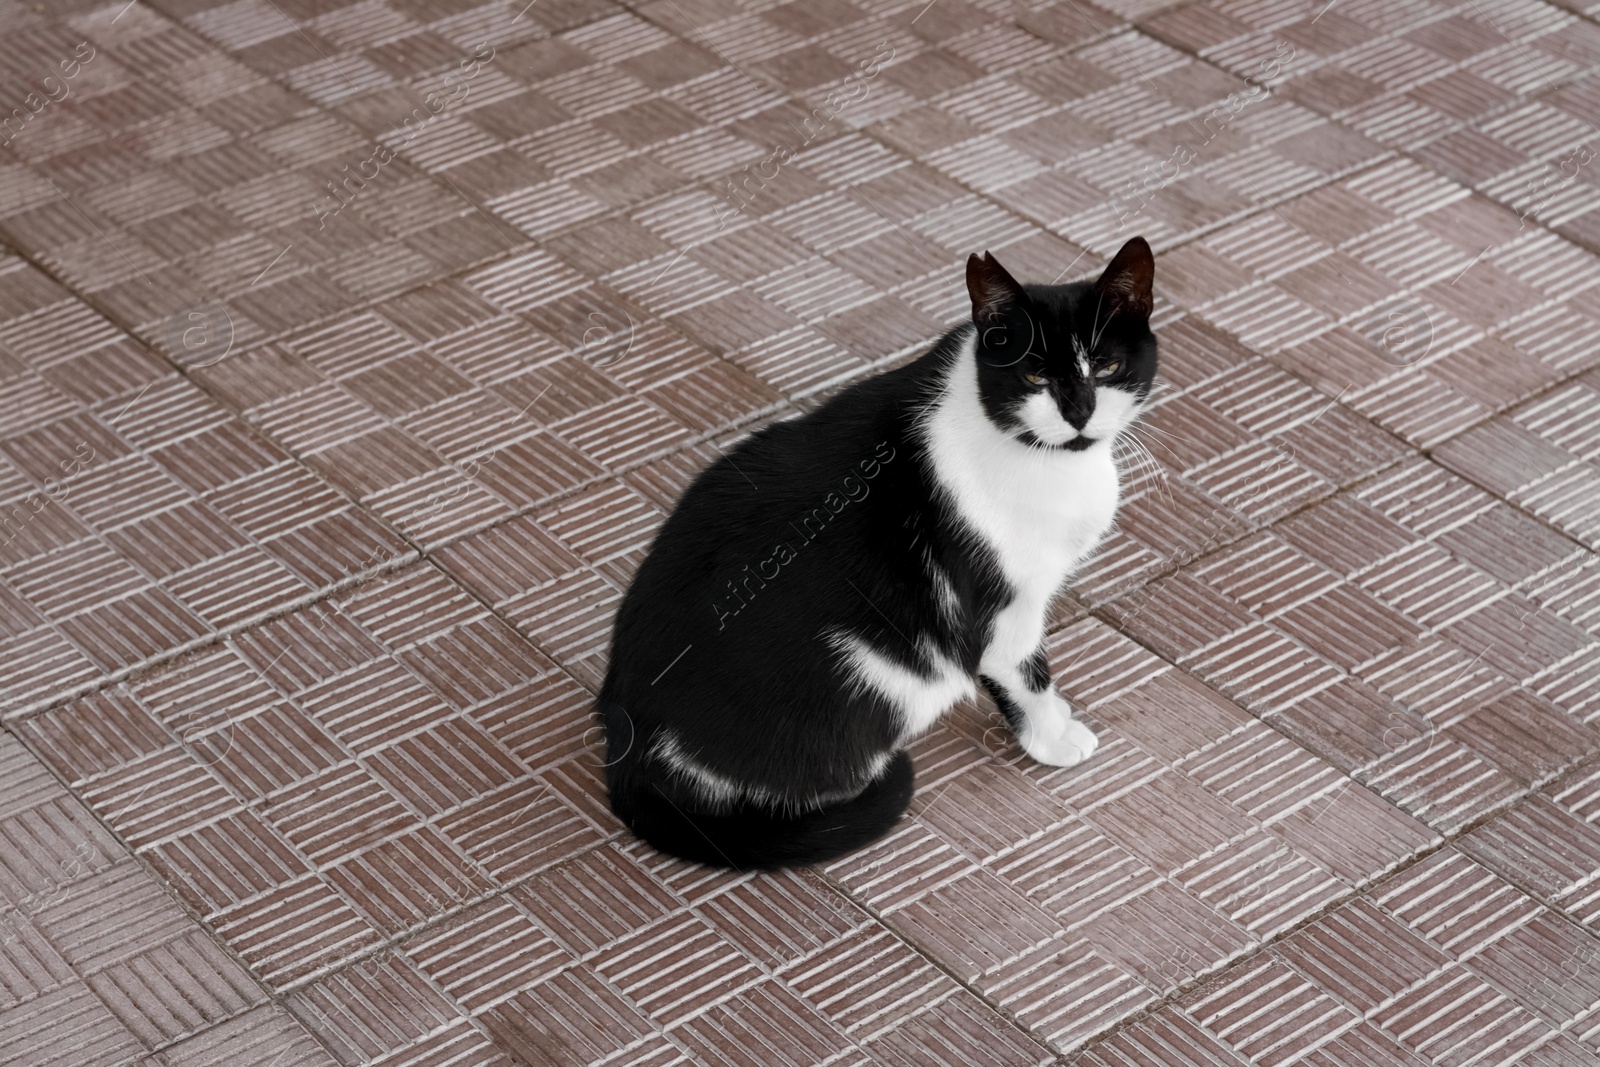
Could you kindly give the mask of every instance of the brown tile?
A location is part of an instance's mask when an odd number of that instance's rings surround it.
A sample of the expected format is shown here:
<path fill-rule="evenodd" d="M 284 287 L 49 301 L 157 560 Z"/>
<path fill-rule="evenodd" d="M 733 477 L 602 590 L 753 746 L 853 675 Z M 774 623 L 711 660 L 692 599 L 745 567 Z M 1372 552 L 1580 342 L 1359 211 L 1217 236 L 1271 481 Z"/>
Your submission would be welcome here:
<path fill-rule="evenodd" d="M 986 979 L 980 987 L 984 995 L 1060 1053 L 1078 1048 L 1157 999 L 1140 981 L 1097 954 L 1085 941 L 1060 939 L 1050 942 Z"/>
<path fill-rule="evenodd" d="M 1253 940 L 1244 930 L 1170 882 L 1162 882 L 1102 913 L 1080 933 L 1096 949 L 1097 954 L 1136 976 L 1154 992 L 1166 996 L 1194 978 L 1209 973 L 1254 945 Z"/>
<path fill-rule="evenodd" d="M 1292 968 L 1335 997 L 1364 1015 L 1422 981 L 1450 959 L 1447 955 L 1366 900 L 1353 901 L 1281 943 L 1275 950 Z"/>
<path fill-rule="evenodd" d="M 1542 912 L 1527 923 L 1516 928 L 1472 957 L 1466 967 L 1508 994 L 1515 1003 L 1553 1028 L 1563 1029 L 1591 1011 L 1600 998 L 1596 970 L 1596 953 L 1589 933 L 1552 913 Z"/>
<path fill-rule="evenodd" d="M 290 884 L 311 870 L 311 864 L 267 816 L 248 810 L 234 812 L 204 826 L 155 845 L 143 853 L 147 861 L 190 907 L 203 916 L 213 916 Z"/>
<path fill-rule="evenodd" d="M 1374 902 L 1454 959 L 1468 958 L 1529 920 L 1540 911 L 1537 902 L 1462 851 L 1448 846 L 1391 878 L 1370 893 Z"/>
<path fill-rule="evenodd" d="M 1237 1053 L 1195 1022 L 1187 1013 L 1170 1006 L 1140 1020 L 1093 1047 L 1080 1058 L 1080 1062 L 1093 1067 L 1109 1067 L 1114 1064 L 1147 1062 L 1158 1063 L 1168 1057 L 1181 1056 L 1182 1062 L 1209 1067 L 1237 1067 L 1252 1062 Z"/>
<path fill-rule="evenodd" d="M 574 779 L 570 762 L 536 779 L 521 779 L 493 793 L 475 799 L 440 822 L 440 830 L 470 859 L 501 884 L 517 881 L 594 847 L 621 828 L 603 805 L 598 779 L 581 774 Z"/>
<path fill-rule="evenodd" d="M 1536 1017 L 1505 998 L 1500 991 L 1462 966 L 1448 966 L 1372 1015 L 1375 1024 L 1398 1036 L 1400 1043 L 1428 1059 L 1465 1059 L 1492 1048 L 1504 1049 L 1507 1055 L 1522 1057 L 1551 1038 L 1552 1030 Z"/>
<path fill-rule="evenodd" d="M 425 828 L 396 836 L 322 871 L 322 878 L 353 906 L 375 929 L 388 936 L 396 936 L 432 922 L 443 915 L 487 894 L 492 885 L 488 877 L 464 860 L 438 831 Z"/>
<path fill-rule="evenodd" d="M 497 1047 L 524 1062 L 587 1063 L 627 1047 L 656 1031 L 651 1019 L 586 965 L 578 964 L 477 1015 Z"/>
<path fill-rule="evenodd" d="M 261 894 L 216 916 L 209 925 L 267 985 L 279 991 L 378 947 L 383 937 L 350 905 L 341 899 L 327 884 L 308 876 Z"/>
<path fill-rule="evenodd" d="M 286 1009 L 344 1065 L 372 1062 L 389 1054 L 412 1050 L 459 1017 L 456 1005 L 427 984 L 425 977 L 404 958 L 391 953 L 373 957 L 292 994 L 285 1002 Z"/>
<path fill-rule="evenodd" d="M 1307 1053 L 1360 1021 L 1353 1011 L 1270 955 L 1232 971 L 1217 982 L 1181 1000 L 1186 1014 L 1252 1063 L 1283 1064 L 1296 1063 Z"/>
<path fill-rule="evenodd" d="M 1231 806 L 1216 798 L 1185 774 L 1173 771 L 1153 776 L 1138 789 L 1091 808 L 1085 816 L 1094 825 L 1157 870 L 1170 873 L 1185 862 L 1247 831 L 1251 821 Z"/>
<path fill-rule="evenodd" d="M 190 930 L 190 920 L 159 884 L 135 863 L 125 861 L 75 885 L 40 909 L 33 922 L 81 974 L 96 971 L 172 941 Z"/>
<path fill-rule="evenodd" d="M 1037 1041 L 997 1015 L 993 1010 L 969 995 L 957 995 L 899 1023 L 895 1028 L 864 1043 L 861 1048 L 883 1063 L 903 1067 L 927 1062 L 929 1055 L 939 1055 L 953 1062 L 982 1062 L 1018 1067 L 1048 1063 L 1052 1056 Z"/>
<path fill-rule="evenodd" d="M 450 997 L 468 1009 L 477 1010 L 557 974 L 574 960 L 520 908 L 503 899 L 473 907 L 406 943 L 405 956 Z M 419 1002 L 425 1007 L 430 999 L 424 995 Z"/>
<path fill-rule="evenodd" d="M 158 1047 L 210 1028 L 265 1002 L 266 996 L 250 976 L 205 931 L 195 930 L 166 944 L 103 969 L 89 978 L 87 983 L 122 1024 L 149 1047 Z"/>
<path fill-rule="evenodd" d="M 1365 884 L 1440 843 L 1440 836 L 1420 822 L 1352 782 L 1337 786 L 1272 825 L 1274 830 L 1294 849 L 1349 885 Z"/>
<path fill-rule="evenodd" d="M 946 780 L 933 795 L 917 806 L 917 820 L 970 856 L 980 858 L 1004 854 L 1023 841 L 1051 832 L 1070 817 L 1070 809 L 1056 797 L 1040 789 L 1034 782 L 998 764 L 989 761 Z"/>
<path fill-rule="evenodd" d="M 850 1036 L 868 1036 L 882 1032 L 926 1007 L 945 1000 L 961 988 L 935 964 L 888 931 L 875 925 L 838 938 L 816 952 L 779 970 L 780 977 L 809 1003 L 815 1005 Z"/>
<path fill-rule="evenodd" d="M 846 897 L 806 875 L 783 875 L 770 880 L 746 882 L 720 894 L 705 906 L 705 913 L 714 926 L 748 955 L 775 968 L 794 962 L 873 924 L 864 910 Z"/>
<path fill-rule="evenodd" d="M 1000 879 L 980 870 L 944 881 L 886 918 L 885 923 L 923 952 L 940 961 L 946 969 L 967 982 L 1012 963 L 1057 935 L 1059 924 Z"/>
<path fill-rule="evenodd" d="M 1588 878 L 1600 845 L 1600 836 L 1594 828 L 1537 794 L 1498 819 L 1467 834 L 1458 844 L 1462 851 L 1506 879 L 1549 901 L 1562 900 Z M 1560 852 L 1548 850 L 1548 843 L 1559 843 Z"/>
<path fill-rule="evenodd" d="M 86 984 L 75 982 L 0 1013 L 0 1021 L 17 1051 L 17 1062 L 31 1066 L 62 1063 L 61 1049 L 70 1048 L 73 1055 L 84 1055 L 111 1062 L 124 1061 L 145 1051 L 135 1035 L 121 1023 Z"/>
<path fill-rule="evenodd" d="M 715 1057 L 726 1062 L 765 1063 L 791 1063 L 820 1062 L 856 1048 L 855 1042 L 833 1022 L 779 981 L 767 979 L 670 1030 L 675 1041 L 706 1060 Z"/>
<path fill-rule="evenodd" d="M 266 1055 L 287 1067 L 333 1067 L 338 1062 L 292 1017 L 278 1005 L 264 1005 L 162 1051 L 160 1062 L 166 1067 L 221 1067 L 225 1064 L 245 1062 Z"/>
<path fill-rule="evenodd" d="M 49 784 L 51 798 L 1 819 L 0 836 L 7 844 L 0 856 L 0 893 L 12 910 L 7 914 L 19 924 L 39 912 L 43 906 L 64 896 L 75 882 L 89 876 L 102 874 L 123 860 L 125 850 L 77 801 L 51 780 Z M 44 768 L 29 757 L 36 770 Z"/>

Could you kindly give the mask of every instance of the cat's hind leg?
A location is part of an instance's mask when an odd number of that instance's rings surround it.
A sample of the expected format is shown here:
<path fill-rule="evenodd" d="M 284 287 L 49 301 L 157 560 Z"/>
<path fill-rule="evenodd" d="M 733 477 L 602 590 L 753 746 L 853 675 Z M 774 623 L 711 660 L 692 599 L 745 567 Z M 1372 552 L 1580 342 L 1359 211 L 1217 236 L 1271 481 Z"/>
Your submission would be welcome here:
<path fill-rule="evenodd" d="M 998 614 L 993 637 L 980 664 L 980 679 L 1006 719 L 1023 750 L 1038 762 L 1053 766 L 1072 766 L 1089 758 L 1099 745 L 1094 732 L 1072 716 L 1072 709 L 1056 691 L 1051 681 L 1042 641 L 1042 623 L 1033 629 L 1032 645 L 1025 644 L 1029 612 L 1019 611 L 1016 604 Z"/>

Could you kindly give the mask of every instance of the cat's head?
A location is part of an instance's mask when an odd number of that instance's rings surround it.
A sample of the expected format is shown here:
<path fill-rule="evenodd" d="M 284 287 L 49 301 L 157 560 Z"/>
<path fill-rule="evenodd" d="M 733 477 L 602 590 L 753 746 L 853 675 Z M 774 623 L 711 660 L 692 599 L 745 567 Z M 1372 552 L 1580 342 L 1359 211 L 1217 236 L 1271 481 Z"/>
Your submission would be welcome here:
<path fill-rule="evenodd" d="M 979 395 L 988 418 L 1006 432 L 1030 445 L 1076 451 L 1115 437 L 1137 418 L 1150 394 L 1157 368 L 1157 343 L 1148 323 L 1152 308 L 1153 254 L 1142 236 L 1126 242 L 1097 281 L 1053 285 L 1020 285 L 988 252 L 968 258 L 967 280 L 975 324 Z"/>

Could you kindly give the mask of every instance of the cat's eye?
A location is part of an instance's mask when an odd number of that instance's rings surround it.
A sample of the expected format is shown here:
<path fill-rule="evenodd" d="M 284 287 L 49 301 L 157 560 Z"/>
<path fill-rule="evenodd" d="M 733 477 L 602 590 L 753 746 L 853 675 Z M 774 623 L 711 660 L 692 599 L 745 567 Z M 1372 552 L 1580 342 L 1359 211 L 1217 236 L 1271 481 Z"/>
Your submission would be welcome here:
<path fill-rule="evenodd" d="M 1119 360 L 1114 360 L 1095 370 L 1095 378 L 1098 380 L 1104 380 L 1110 378 L 1120 371 L 1123 363 Z"/>
<path fill-rule="evenodd" d="M 1042 375 L 1031 373 L 1025 373 L 1023 376 L 1025 381 L 1033 385 L 1041 385 L 1045 383 L 1047 379 Z"/>

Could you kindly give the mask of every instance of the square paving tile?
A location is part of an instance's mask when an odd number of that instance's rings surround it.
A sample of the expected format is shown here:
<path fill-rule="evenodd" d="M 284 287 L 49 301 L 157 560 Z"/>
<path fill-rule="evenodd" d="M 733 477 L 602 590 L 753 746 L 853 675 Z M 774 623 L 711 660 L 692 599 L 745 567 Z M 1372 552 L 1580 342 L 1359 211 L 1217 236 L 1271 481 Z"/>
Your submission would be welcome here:
<path fill-rule="evenodd" d="M 0 287 L 9 297 L 0 339 L 7 372 L 0 391 L 13 412 L 0 430 L 0 491 L 5 517 L 0 553 L 0 596 L 5 598 L 1 713 L 12 716 L 214 639 L 221 633 L 303 602 L 384 562 L 414 554 L 398 536 L 203 393 L 72 294 L 14 255 L 0 261 Z"/>

